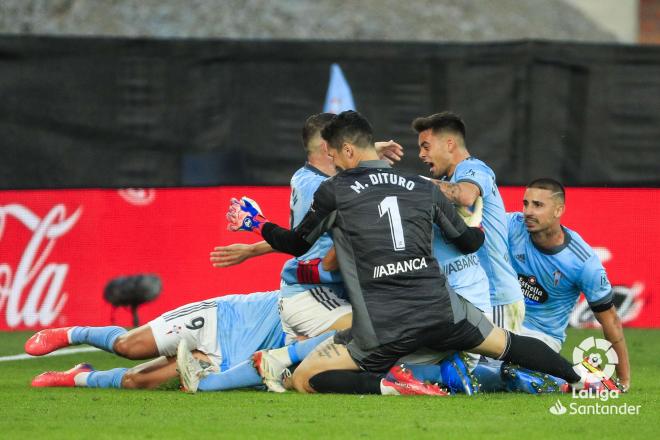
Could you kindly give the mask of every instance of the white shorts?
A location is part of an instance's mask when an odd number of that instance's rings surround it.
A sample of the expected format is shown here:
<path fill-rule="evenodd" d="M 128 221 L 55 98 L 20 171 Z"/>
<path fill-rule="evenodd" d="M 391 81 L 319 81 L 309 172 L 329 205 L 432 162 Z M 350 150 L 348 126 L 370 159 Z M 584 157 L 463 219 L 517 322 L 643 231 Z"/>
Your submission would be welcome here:
<path fill-rule="evenodd" d="M 188 304 L 168 312 L 153 320 L 148 323 L 152 330 L 158 350 L 160 355 L 169 356 L 176 356 L 177 348 L 181 339 L 185 339 L 189 346 L 208 355 L 213 361 L 220 365 L 223 360 L 217 338 L 217 300 L 209 300 Z"/>
<path fill-rule="evenodd" d="M 553 337 L 539 331 L 530 329 L 526 327 L 522 326 L 520 330 L 517 334 L 524 336 L 532 337 L 539 340 L 543 342 L 556 352 L 559 353 L 562 347 L 562 343 Z"/>
<path fill-rule="evenodd" d="M 492 307 L 492 322 L 498 327 L 517 333 L 520 331 L 525 315 L 525 309 L 524 300 L 520 300 L 513 303 L 495 306 Z"/>
<path fill-rule="evenodd" d="M 290 297 L 281 297 L 279 307 L 284 333 L 300 336 L 314 337 L 325 332 L 341 317 L 352 312 L 350 304 L 345 300 L 338 297 L 329 287 L 318 287 L 300 293 Z"/>

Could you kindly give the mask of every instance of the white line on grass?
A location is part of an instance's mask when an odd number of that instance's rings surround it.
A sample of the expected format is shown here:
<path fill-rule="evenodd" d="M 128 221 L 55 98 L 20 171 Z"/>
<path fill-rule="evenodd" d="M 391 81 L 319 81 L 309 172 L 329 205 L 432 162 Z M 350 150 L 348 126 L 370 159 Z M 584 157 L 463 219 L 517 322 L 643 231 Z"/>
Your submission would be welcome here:
<path fill-rule="evenodd" d="M 41 358 L 49 356 L 59 356 L 72 354 L 84 352 L 99 351 L 99 349 L 94 347 L 82 347 L 78 348 L 75 348 L 59 350 L 48 354 L 43 356 L 33 356 L 26 354 L 22 354 L 6 356 L 0 357 L 0 362 L 28 359 Z"/>

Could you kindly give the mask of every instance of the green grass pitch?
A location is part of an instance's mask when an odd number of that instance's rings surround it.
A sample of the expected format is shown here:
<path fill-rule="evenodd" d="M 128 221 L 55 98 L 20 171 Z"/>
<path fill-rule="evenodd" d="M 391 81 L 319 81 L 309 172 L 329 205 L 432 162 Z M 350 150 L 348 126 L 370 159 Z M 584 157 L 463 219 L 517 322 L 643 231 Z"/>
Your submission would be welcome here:
<path fill-rule="evenodd" d="M 99 370 L 134 364 L 103 352 L 80 353 L 61 356 L 0 362 L 0 439 L 69 439 L 82 438 L 105 439 L 159 439 L 174 438 L 197 439 L 266 439 L 385 438 L 408 439 L 480 438 L 499 439 L 579 438 L 585 440 L 615 438 L 620 440 L 660 438 L 660 331 L 627 329 L 626 335 L 631 356 L 633 386 L 630 393 L 606 402 L 579 400 L 557 395 L 485 394 L 473 397 L 404 397 L 277 394 L 255 391 L 238 391 L 189 395 L 176 391 L 145 391 L 90 389 L 33 389 L 28 386 L 32 376 L 47 370 L 64 370 L 79 362 L 88 361 Z M 571 402 L 592 405 L 596 403 L 640 405 L 640 415 L 552 415 L 548 409 L 559 399 L 567 408 Z M 0 333 L 0 357 L 21 353 L 23 343 L 32 332 Z M 599 335 L 598 331 L 581 331 L 571 330 L 563 354 L 568 357 L 574 345 L 589 335 Z"/>

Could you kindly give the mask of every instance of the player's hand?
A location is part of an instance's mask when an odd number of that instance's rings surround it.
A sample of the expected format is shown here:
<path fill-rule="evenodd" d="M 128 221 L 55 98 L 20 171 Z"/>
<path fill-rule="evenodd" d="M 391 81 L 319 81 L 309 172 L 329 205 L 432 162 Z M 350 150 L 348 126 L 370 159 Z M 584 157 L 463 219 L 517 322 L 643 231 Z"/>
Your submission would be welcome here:
<path fill-rule="evenodd" d="M 328 272 L 337 270 L 339 267 L 335 248 L 336 247 L 332 246 L 322 260 L 322 268 Z"/>
<path fill-rule="evenodd" d="M 483 217 L 483 199 L 480 195 L 476 200 L 471 211 L 468 207 L 461 206 L 456 209 L 459 215 L 468 226 L 473 227 L 478 227 L 481 225 Z"/>
<path fill-rule="evenodd" d="M 253 200 L 243 196 L 240 201 L 235 198 L 231 198 L 229 208 L 226 217 L 228 222 L 227 229 L 234 232 L 241 230 L 261 233 L 261 229 L 267 220 L 263 215 L 259 205 Z"/>
<path fill-rule="evenodd" d="M 400 161 L 404 154 L 403 147 L 399 144 L 392 140 L 388 141 L 375 142 L 375 147 L 379 157 L 382 160 L 387 160 L 390 165 L 392 165 Z"/>
<path fill-rule="evenodd" d="M 238 243 L 237 243 L 226 246 L 216 246 L 213 251 L 210 252 L 210 260 L 213 267 L 228 267 L 239 264 L 252 256 L 253 252 L 253 245 Z"/>

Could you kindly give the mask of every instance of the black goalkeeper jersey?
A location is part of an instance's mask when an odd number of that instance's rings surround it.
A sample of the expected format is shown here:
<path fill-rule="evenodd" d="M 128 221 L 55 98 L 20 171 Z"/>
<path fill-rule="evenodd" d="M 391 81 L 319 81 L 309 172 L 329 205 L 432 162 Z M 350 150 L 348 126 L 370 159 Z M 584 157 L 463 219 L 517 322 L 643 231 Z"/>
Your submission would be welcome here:
<path fill-rule="evenodd" d="M 315 193 L 311 208 L 294 232 L 311 244 L 324 232 L 331 230 L 340 267 L 353 309 L 352 335 L 355 341 L 361 348 L 368 349 L 416 334 L 431 326 L 450 324 L 454 322 L 446 278 L 432 254 L 432 223 L 439 224 L 448 240 L 460 236 L 468 229 L 451 204 L 434 184 L 419 176 L 404 175 L 393 169 L 384 161 L 364 161 L 359 167 L 344 171 L 323 182 Z"/>

